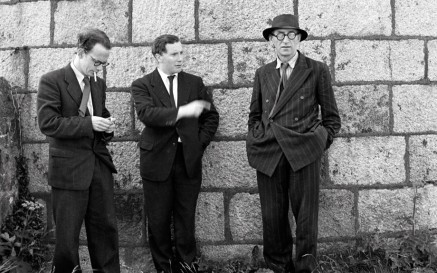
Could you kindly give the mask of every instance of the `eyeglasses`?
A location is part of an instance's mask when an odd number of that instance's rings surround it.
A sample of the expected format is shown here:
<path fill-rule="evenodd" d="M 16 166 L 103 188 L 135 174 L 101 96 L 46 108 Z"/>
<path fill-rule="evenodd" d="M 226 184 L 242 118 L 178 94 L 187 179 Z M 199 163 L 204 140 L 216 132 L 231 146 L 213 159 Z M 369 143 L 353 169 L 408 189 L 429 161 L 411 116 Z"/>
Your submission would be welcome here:
<path fill-rule="evenodd" d="M 299 33 L 291 32 L 290 32 L 286 34 L 282 32 L 280 32 L 276 35 L 272 33 L 271 35 L 275 37 L 280 41 L 284 40 L 286 35 L 289 39 L 289 40 L 293 40 L 297 35 Z"/>
<path fill-rule="evenodd" d="M 105 67 L 109 65 L 109 63 L 107 62 L 102 62 L 94 58 L 89 54 L 88 54 L 91 58 L 94 63 L 94 66 L 98 66 L 102 65 L 100 66 Z"/>

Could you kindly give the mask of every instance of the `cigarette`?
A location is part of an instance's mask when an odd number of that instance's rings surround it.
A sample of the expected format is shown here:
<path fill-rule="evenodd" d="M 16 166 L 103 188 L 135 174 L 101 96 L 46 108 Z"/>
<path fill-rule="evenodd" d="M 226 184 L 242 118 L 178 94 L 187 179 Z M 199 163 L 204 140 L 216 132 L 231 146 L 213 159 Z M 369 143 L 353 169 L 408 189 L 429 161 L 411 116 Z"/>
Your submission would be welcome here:
<path fill-rule="evenodd" d="M 97 81 L 96 72 L 94 72 L 94 79 L 96 83 Z"/>

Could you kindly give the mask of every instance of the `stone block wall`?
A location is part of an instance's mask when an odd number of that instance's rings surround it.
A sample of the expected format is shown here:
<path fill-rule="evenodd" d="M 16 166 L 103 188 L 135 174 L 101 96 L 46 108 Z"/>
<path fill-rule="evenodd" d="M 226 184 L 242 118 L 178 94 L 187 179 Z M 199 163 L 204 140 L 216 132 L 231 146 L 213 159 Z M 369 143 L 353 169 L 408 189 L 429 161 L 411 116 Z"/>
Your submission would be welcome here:
<path fill-rule="evenodd" d="M 248 166 L 245 150 L 245 138 L 253 78 L 256 68 L 273 60 L 275 56 L 270 46 L 262 38 L 262 30 L 270 25 L 274 16 L 284 12 L 299 15 L 301 26 L 309 32 L 309 38 L 301 44 L 301 51 L 310 57 L 324 62 L 329 66 L 342 120 L 342 128 L 331 149 L 324 154 L 320 203 L 320 250 L 344 247 L 353 247 L 358 237 L 375 232 L 390 236 L 415 228 L 424 229 L 437 229 L 437 35 L 436 6 L 433 0 L 372 0 L 366 1 L 232 0 L 86 0 L 70 1 L 0 0 L 0 76 L 22 89 L 21 114 L 25 154 L 28 160 L 32 192 L 47 203 L 47 226 L 53 229 L 47 173 L 48 144 L 37 128 L 35 103 L 39 77 L 46 72 L 67 65 L 73 56 L 76 33 L 83 27 L 93 26 L 105 30 L 114 44 L 109 65 L 103 73 L 108 85 L 108 108 L 117 119 L 118 130 L 115 139 L 109 146 L 119 172 L 116 176 L 116 199 L 124 270 L 147 270 L 150 259 L 147 243 L 147 222 L 144 218 L 137 141 L 143 126 L 135 116 L 129 87 L 133 80 L 153 70 L 155 63 L 150 51 L 151 42 L 158 34 L 171 33 L 182 37 L 185 48 L 185 70 L 203 77 L 205 84 L 211 87 L 214 100 L 221 117 L 218 133 L 206 152 L 203 162 L 203 185 L 198 204 L 196 233 L 200 253 L 205 260 L 251 259 L 253 247 L 262 245 L 262 229 L 255 171 Z M 6 58 L 18 46 L 20 53 Z"/>

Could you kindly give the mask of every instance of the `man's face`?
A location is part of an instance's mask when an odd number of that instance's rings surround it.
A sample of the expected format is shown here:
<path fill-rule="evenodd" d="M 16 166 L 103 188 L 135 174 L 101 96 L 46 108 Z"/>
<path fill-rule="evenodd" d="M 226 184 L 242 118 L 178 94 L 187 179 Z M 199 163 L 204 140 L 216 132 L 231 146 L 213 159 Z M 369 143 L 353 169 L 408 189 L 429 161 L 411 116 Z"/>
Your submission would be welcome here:
<path fill-rule="evenodd" d="M 95 71 L 97 73 L 103 69 L 103 65 L 105 65 L 109 57 L 110 51 L 98 42 L 91 50 L 80 55 L 79 62 L 79 66 L 78 68 L 80 72 L 86 76 L 93 76 Z"/>
<path fill-rule="evenodd" d="M 291 59 L 296 53 L 298 48 L 299 48 L 301 35 L 300 35 L 298 31 L 293 29 L 275 29 L 270 37 L 270 42 L 274 48 L 277 55 L 281 61 L 287 61 Z M 279 40 L 276 36 L 281 33 L 285 35 L 285 36 L 283 40 Z M 293 39 L 291 39 L 287 36 L 292 32 L 296 34 L 296 37 Z"/>
<path fill-rule="evenodd" d="M 161 54 L 156 54 L 155 57 L 157 58 L 158 62 L 158 67 L 165 73 L 169 75 L 176 74 L 174 73 L 179 73 L 182 69 L 183 56 L 182 45 L 180 42 L 176 42 L 178 43 L 170 44 L 166 44 L 166 52 L 164 52 L 160 55 Z"/>

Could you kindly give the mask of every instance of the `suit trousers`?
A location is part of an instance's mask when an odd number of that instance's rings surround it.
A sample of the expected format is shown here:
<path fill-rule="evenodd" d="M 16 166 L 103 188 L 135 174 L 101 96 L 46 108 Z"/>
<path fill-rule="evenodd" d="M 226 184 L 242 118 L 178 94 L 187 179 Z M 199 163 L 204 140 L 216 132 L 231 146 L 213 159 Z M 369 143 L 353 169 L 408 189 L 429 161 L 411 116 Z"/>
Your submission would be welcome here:
<path fill-rule="evenodd" d="M 311 272 L 316 266 L 315 260 L 316 256 L 318 223 L 320 168 L 321 162 L 320 158 L 314 162 L 295 172 L 292 168 L 283 154 L 271 178 L 260 172 L 256 172 L 261 204 L 263 227 L 264 257 L 269 268 L 276 272 Z M 296 224 L 296 259 L 294 265 L 292 258 L 293 242 L 288 215 L 289 209 L 290 204 Z"/>
<path fill-rule="evenodd" d="M 92 268 L 97 272 L 101 272 L 116 273 L 120 272 L 118 242 L 118 234 L 114 201 L 113 178 L 112 174 L 108 167 L 96 157 L 93 176 L 90 187 L 86 190 L 82 190 L 78 191 L 61 189 L 52 187 L 52 198 L 53 214 L 56 227 L 55 233 L 56 237 L 55 251 L 53 261 L 54 273 L 61 273 L 72 272 L 75 267 L 80 265 L 78 252 L 79 246 L 79 239 L 81 227 L 84 220 L 87 235 L 88 247 Z"/>
<path fill-rule="evenodd" d="M 180 272 L 181 264 L 188 264 L 190 267 L 195 260 L 197 252 L 194 231 L 195 233 L 195 214 L 198 196 L 200 191 L 201 183 L 201 167 L 199 166 L 198 174 L 193 178 L 188 177 L 184 160 L 182 143 L 178 143 L 176 155 L 169 177 L 164 181 L 152 181 L 143 179 L 143 187 L 145 199 L 145 209 L 148 220 L 148 233 L 149 243 L 155 267 L 157 271 L 171 272 Z M 175 252 L 173 254 L 171 236 L 171 223 L 172 217 L 174 226 L 174 240 Z"/>

